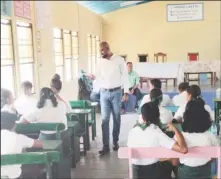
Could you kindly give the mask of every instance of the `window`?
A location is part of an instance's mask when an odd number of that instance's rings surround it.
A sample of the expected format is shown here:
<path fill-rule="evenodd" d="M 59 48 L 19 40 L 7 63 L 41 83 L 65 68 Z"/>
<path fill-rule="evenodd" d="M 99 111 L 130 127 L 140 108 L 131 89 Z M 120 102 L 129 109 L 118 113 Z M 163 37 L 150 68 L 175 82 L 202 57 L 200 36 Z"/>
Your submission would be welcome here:
<path fill-rule="evenodd" d="M 12 31 L 11 23 L 9 20 L 1 19 L 1 87 L 4 88 L 9 89 L 14 94 L 15 94 L 15 90 L 14 69 L 14 59 L 13 50 Z"/>
<path fill-rule="evenodd" d="M 31 24 L 22 22 L 17 22 L 17 30 L 18 48 L 19 59 L 20 77 L 20 82 L 22 82 L 26 80 L 30 81 L 33 85 L 33 90 L 35 89 L 34 70 L 34 53 L 33 46 L 32 29 Z"/>
<path fill-rule="evenodd" d="M 62 31 L 63 30 L 55 28 L 53 29 L 54 37 L 54 47 L 55 59 L 56 73 L 60 75 L 61 79 L 62 80 L 63 80 L 64 68 L 63 48 L 63 44 Z"/>
<path fill-rule="evenodd" d="M 96 65 L 100 58 L 100 51 L 99 47 L 100 41 L 99 36 L 96 36 L 88 35 L 88 55 L 89 71 L 90 73 L 94 73 L 95 71 Z"/>
<path fill-rule="evenodd" d="M 64 46 L 64 52 L 65 68 L 65 74 L 66 74 L 65 76 L 67 81 L 70 81 L 72 78 L 72 72 L 71 74 L 72 70 L 72 44 L 71 39 L 72 41 L 72 36 L 70 31 L 63 30 Z"/>
<path fill-rule="evenodd" d="M 76 76 L 78 75 L 78 67 L 79 51 L 79 47 L 78 36 L 78 32 L 72 32 L 72 50 L 73 62 L 72 67 L 73 71 L 73 75 Z"/>

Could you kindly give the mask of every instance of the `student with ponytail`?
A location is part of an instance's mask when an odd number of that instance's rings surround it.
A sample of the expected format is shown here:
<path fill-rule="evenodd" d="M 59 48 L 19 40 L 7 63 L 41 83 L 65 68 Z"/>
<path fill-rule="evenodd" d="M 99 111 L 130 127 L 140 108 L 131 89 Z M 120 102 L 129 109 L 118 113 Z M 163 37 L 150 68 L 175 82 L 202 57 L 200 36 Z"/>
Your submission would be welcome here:
<path fill-rule="evenodd" d="M 63 99 L 60 95 L 61 94 L 59 94 L 62 88 L 62 83 L 60 79 L 60 76 L 57 74 L 55 74 L 51 80 L 51 84 L 50 85 L 53 92 L 54 92 L 57 99 L 58 100 L 64 102 L 64 103 L 66 107 L 66 113 L 70 112 L 71 111 L 71 107 L 69 102 Z"/>
<path fill-rule="evenodd" d="M 186 96 L 186 101 L 187 103 L 192 100 L 196 100 L 197 101 L 203 105 L 204 105 L 205 110 L 209 112 L 211 118 L 214 122 L 214 113 L 211 109 L 210 106 L 206 105 L 204 100 L 202 99 L 201 94 L 201 90 L 199 86 L 197 85 L 192 85 L 188 87 L 186 91 L 187 91 Z M 182 121 L 183 119 L 183 115 L 185 111 L 186 105 L 187 104 L 183 104 L 183 105 L 179 107 L 178 111 L 175 113 L 174 118 L 174 119 L 178 121 Z"/>
<path fill-rule="evenodd" d="M 169 138 L 159 127 L 160 120 L 159 122 L 160 114 L 158 105 L 154 102 L 149 102 L 142 105 L 141 111 L 143 123 L 138 123 L 129 133 L 127 145 L 132 148 L 137 147 L 163 147 L 182 153 L 187 153 L 187 147 L 182 134 L 180 133 L 178 129 L 171 124 L 167 124 L 168 131 L 174 131 L 177 141 L 177 142 L 173 139 Z M 155 158 L 147 159 L 132 159 L 133 169 L 133 179 L 139 179 L 143 178 L 148 179 L 171 179 L 172 165 L 167 162 L 160 162 L 161 159 Z"/>

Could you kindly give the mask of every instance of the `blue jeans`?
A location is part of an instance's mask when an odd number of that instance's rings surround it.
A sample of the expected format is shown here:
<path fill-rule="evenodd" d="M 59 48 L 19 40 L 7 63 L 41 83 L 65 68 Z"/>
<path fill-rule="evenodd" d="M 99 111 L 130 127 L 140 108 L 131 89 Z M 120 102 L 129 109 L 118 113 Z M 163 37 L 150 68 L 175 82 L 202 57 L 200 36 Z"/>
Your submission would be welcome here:
<path fill-rule="evenodd" d="M 112 92 L 102 89 L 101 88 L 100 95 L 101 110 L 102 122 L 102 127 L 103 143 L 104 147 L 109 148 L 109 122 L 111 113 L 112 111 L 113 119 L 113 130 L 112 134 L 113 138 L 113 144 L 117 144 L 119 139 L 120 128 L 121 122 L 121 105 L 122 93 L 121 89 Z"/>
<path fill-rule="evenodd" d="M 100 103 L 100 93 L 92 92 L 90 96 L 90 98 L 92 102 L 96 102 Z"/>

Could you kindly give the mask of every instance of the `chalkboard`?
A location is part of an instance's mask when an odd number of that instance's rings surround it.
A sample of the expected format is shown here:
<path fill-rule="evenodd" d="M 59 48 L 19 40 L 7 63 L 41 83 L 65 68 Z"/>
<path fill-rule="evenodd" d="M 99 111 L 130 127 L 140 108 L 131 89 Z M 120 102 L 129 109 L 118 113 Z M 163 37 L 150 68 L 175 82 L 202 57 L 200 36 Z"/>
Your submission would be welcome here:
<path fill-rule="evenodd" d="M 167 7 L 167 21 L 170 22 L 190 21 L 196 21 L 203 20 L 203 3 L 189 3 L 187 4 L 168 4 Z"/>

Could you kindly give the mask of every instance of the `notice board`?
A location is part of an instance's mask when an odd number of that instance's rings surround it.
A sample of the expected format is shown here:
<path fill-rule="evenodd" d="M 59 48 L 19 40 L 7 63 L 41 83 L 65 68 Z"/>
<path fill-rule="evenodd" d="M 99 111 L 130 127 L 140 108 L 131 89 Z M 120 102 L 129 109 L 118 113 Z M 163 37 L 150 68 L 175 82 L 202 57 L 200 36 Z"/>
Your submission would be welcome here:
<path fill-rule="evenodd" d="M 16 0 L 18 1 L 14 1 L 14 10 L 15 16 L 22 17 L 22 18 L 31 19 L 31 8 L 30 1 L 26 1 Z"/>
<path fill-rule="evenodd" d="M 184 4 L 168 4 L 167 7 L 167 21 L 170 22 L 191 21 L 198 21 L 203 20 L 204 16 L 203 5 L 203 3 L 186 3 Z"/>

